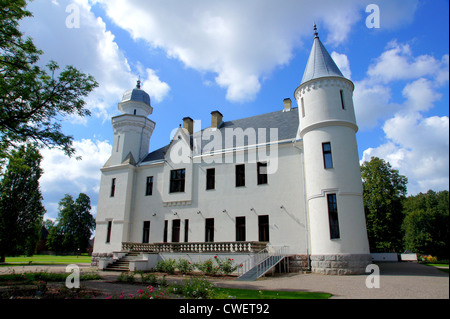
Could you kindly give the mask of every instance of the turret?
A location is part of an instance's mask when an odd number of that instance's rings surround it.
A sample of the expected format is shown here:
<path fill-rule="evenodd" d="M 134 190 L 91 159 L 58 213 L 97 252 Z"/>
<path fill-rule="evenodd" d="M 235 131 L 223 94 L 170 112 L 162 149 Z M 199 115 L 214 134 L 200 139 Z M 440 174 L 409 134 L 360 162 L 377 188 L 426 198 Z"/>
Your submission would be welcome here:
<path fill-rule="evenodd" d="M 107 164 L 110 166 L 120 165 L 124 163 L 134 164 L 140 161 L 148 154 L 150 139 L 156 124 L 147 117 L 153 113 L 150 97 L 145 91 L 141 89 L 141 84 L 139 80 L 136 87 L 124 93 L 122 100 L 119 104 L 118 107 L 122 114 L 112 118 L 112 122 L 114 134 L 113 148 L 111 157 Z"/>
<path fill-rule="evenodd" d="M 354 84 L 344 77 L 320 40 L 316 26 L 314 26 L 315 33 L 314 42 L 301 84 L 295 91 L 295 97 L 299 105 L 300 135 L 303 141 L 303 145 L 309 227 L 311 266 L 313 272 L 337 274 L 351 274 L 364 273 L 366 265 L 371 263 L 364 212 L 361 176 L 356 137 L 357 127 L 353 103 Z"/>

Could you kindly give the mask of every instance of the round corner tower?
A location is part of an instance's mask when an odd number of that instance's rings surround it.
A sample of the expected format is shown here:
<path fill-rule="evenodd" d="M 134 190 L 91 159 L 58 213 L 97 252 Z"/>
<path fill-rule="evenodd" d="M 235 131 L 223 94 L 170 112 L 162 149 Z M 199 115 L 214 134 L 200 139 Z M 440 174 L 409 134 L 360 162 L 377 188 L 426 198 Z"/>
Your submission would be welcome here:
<path fill-rule="evenodd" d="M 314 42 L 301 84 L 295 91 L 295 97 L 299 105 L 300 135 L 303 141 L 304 163 L 306 186 L 306 196 L 309 225 L 311 267 L 312 272 L 330 274 L 359 274 L 364 273 L 367 265 L 371 263 L 364 211 L 362 184 L 356 136 L 358 130 L 353 103 L 353 95 L 354 85 L 350 80 L 345 78 L 321 42 L 315 26 L 315 35 Z"/>

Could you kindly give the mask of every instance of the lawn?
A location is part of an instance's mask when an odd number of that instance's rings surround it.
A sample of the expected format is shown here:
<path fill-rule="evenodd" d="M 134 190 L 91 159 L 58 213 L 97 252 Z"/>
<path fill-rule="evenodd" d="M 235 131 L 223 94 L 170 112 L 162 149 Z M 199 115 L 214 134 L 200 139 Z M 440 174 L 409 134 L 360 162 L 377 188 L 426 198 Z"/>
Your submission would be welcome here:
<path fill-rule="evenodd" d="M 63 256 L 41 255 L 35 255 L 30 257 L 26 256 L 10 257 L 6 257 L 4 265 L 8 266 L 13 264 L 14 265 L 29 265 L 31 261 L 31 265 L 45 265 L 66 264 L 91 263 L 91 256 L 84 255 L 78 256 Z"/>
<path fill-rule="evenodd" d="M 217 292 L 220 298 L 245 299 L 328 299 L 333 295 L 328 293 L 311 292 L 295 291 L 280 291 L 258 290 L 239 289 L 229 288 L 217 288 Z"/>

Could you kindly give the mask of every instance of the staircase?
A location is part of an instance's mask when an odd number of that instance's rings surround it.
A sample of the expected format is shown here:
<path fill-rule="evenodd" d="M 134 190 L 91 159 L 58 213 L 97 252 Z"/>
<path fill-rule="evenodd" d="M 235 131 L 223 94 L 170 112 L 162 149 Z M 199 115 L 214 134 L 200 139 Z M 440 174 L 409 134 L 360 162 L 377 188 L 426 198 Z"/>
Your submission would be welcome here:
<path fill-rule="evenodd" d="M 107 271 L 129 271 L 129 264 L 130 260 L 134 260 L 141 253 L 137 252 L 129 252 L 128 254 L 123 257 L 114 261 L 114 262 L 108 265 L 104 270 Z"/>
<path fill-rule="evenodd" d="M 255 255 L 245 262 L 241 268 L 242 274 L 238 277 L 237 281 L 254 281 L 261 277 L 283 260 L 283 259 L 287 257 L 287 251 L 288 247 L 286 246 L 275 249 L 271 247 L 266 248 Z"/>

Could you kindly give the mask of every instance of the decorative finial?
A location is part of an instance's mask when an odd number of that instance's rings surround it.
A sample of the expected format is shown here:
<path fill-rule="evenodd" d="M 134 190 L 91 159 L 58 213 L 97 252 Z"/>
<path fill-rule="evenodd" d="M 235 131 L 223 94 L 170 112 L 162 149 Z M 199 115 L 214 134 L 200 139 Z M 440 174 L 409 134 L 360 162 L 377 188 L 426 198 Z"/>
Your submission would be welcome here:
<path fill-rule="evenodd" d="M 315 38 L 318 38 L 318 34 L 317 27 L 316 23 L 314 23 L 314 32 Z"/>
<path fill-rule="evenodd" d="M 137 82 L 136 88 L 139 89 L 141 89 L 141 83 L 140 76 Z"/>

